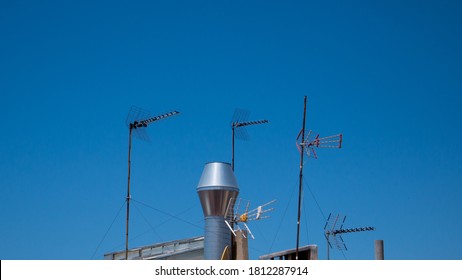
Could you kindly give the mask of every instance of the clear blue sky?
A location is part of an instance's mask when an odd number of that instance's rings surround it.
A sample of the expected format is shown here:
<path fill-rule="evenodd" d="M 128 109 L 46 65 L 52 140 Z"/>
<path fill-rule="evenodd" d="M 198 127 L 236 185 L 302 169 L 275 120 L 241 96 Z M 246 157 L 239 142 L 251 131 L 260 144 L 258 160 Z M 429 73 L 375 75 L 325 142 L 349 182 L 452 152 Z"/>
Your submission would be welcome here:
<path fill-rule="evenodd" d="M 133 203 L 130 247 L 202 235 L 203 215 L 195 189 L 206 161 L 231 161 L 231 136 L 230 121 L 235 108 L 244 108 L 252 112 L 250 119 L 269 118 L 270 124 L 247 129 L 252 140 L 236 142 L 236 174 L 241 190 L 240 197 L 250 200 L 255 207 L 274 198 L 278 200 L 271 218 L 250 224 L 256 239 L 250 241 L 251 257 L 295 247 L 299 155 L 294 141 L 301 127 L 304 94 L 308 96 L 307 128 L 324 135 L 344 133 L 344 142 L 342 150 L 318 150 L 319 159 L 306 161 L 305 209 L 302 222 L 302 244 L 318 244 L 320 259 L 326 258 L 323 233 L 324 217 L 331 212 L 347 215 L 346 227 L 376 226 L 375 232 L 344 235 L 349 251 L 332 253 L 333 259 L 373 259 L 373 240 L 385 240 L 385 257 L 389 259 L 462 259 L 462 203 L 462 134 L 460 129 L 462 97 L 462 7 L 458 1 L 35 1 L 0 1 L 0 118 L 2 122 L 0 133 L 0 259 L 101 259 L 104 253 L 124 248 L 124 210 L 117 214 L 126 196 L 128 131 L 124 121 L 132 104 L 143 107 L 155 114 L 171 110 L 181 110 L 181 115 L 151 125 L 148 129 L 151 142 L 134 140 L 132 158 L 132 197 L 153 207 Z M 98 246 L 115 217 L 115 222 L 102 243 Z M 153 208 L 179 217 L 175 220 Z"/>

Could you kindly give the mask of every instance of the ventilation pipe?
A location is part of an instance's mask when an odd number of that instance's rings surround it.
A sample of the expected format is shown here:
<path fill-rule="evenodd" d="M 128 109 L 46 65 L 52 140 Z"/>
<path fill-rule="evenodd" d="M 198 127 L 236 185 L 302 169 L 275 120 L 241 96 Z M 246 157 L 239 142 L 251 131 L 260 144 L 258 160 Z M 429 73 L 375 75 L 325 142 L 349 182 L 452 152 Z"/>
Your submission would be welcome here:
<path fill-rule="evenodd" d="M 197 188 L 205 219 L 204 260 L 217 260 L 221 259 L 222 254 L 226 246 L 231 246 L 231 233 L 225 222 L 226 212 L 229 204 L 229 209 L 234 209 L 234 204 L 239 192 L 239 188 L 230 163 L 216 162 L 206 163 Z"/>

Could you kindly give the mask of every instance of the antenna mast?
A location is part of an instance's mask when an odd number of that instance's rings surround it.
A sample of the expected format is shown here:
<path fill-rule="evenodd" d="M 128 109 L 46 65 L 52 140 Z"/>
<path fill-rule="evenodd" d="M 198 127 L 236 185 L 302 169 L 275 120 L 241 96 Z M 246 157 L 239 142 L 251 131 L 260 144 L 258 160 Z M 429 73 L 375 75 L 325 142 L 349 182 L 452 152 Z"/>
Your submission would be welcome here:
<path fill-rule="evenodd" d="M 268 123 L 268 120 L 246 121 L 250 113 L 246 110 L 240 109 L 235 109 L 235 111 L 231 122 L 232 134 L 232 158 L 231 167 L 234 172 L 235 166 L 235 137 L 239 138 L 243 140 L 248 140 L 249 136 L 245 127 L 253 125 L 258 125 Z M 231 239 L 231 259 L 234 259 L 234 237 L 232 234 Z M 234 223 L 232 220 L 229 227 L 234 230 Z"/>
<path fill-rule="evenodd" d="M 131 198 L 130 185 L 131 163 L 132 134 L 135 129 L 138 137 L 144 140 L 148 139 L 147 135 L 144 132 L 144 130 L 150 123 L 181 113 L 177 111 L 172 111 L 164 114 L 153 117 L 146 117 L 147 114 L 141 109 L 133 106 L 130 111 L 126 121 L 126 123 L 129 129 L 128 161 L 128 178 L 127 189 L 126 206 L 127 204 L 126 213 L 126 227 L 125 250 L 125 259 L 128 260 L 128 248 L 129 226 L 129 222 L 130 202 Z"/>
<path fill-rule="evenodd" d="M 297 227 L 296 248 L 296 253 L 295 257 L 298 261 L 299 246 L 300 230 L 301 204 L 302 204 L 303 184 L 303 175 L 304 157 L 304 153 L 307 153 L 307 156 L 317 158 L 317 155 L 314 148 L 341 148 L 342 142 L 342 134 L 339 134 L 331 136 L 320 138 L 318 133 L 314 138 L 311 129 L 308 133 L 305 138 L 306 112 L 306 108 L 307 98 L 305 95 L 304 100 L 304 106 L 303 121 L 302 128 L 298 135 L 296 144 L 298 149 L 300 153 L 300 163 L 299 186 L 298 209 Z"/>
<path fill-rule="evenodd" d="M 298 207 L 297 226 L 296 247 L 296 260 L 298 260 L 299 246 L 300 227 L 301 207 L 302 194 L 303 182 L 303 176 L 304 154 L 304 146 L 306 145 L 301 145 L 300 158 L 300 165 L 299 182 L 299 186 Z M 305 139 L 305 135 L 306 115 L 306 108 L 307 96 L 305 96 L 304 99 L 304 105 L 303 122 L 302 126 L 301 135 L 302 139 Z"/>

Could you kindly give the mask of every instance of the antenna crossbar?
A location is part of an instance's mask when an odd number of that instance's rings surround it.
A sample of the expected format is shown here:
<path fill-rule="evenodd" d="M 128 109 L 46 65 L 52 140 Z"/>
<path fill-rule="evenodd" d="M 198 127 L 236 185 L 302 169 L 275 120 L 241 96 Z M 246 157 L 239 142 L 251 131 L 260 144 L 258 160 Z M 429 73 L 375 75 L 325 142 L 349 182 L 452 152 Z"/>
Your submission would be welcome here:
<path fill-rule="evenodd" d="M 304 143 L 307 147 L 311 147 L 313 146 L 317 148 L 341 148 L 342 140 L 342 134 L 336 134 L 338 135 L 326 136 L 328 137 L 319 138 L 319 135 L 312 141 L 308 143 Z M 337 145 L 332 145 L 332 144 L 336 144 Z"/>
<path fill-rule="evenodd" d="M 362 228 L 357 228 L 343 229 L 335 230 L 330 233 L 330 234 L 334 235 L 346 233 L 360 232 L 367 231 L 372 231 L 376 229 L 373 227 L 360 227 Z"/>
<path fill-rule="evenodd" d="M 181 112 L 176 111 L 172 111 L 170 112 L 153 117 L 142 120 L 136 120 L 132 123 L 130 123 L 130 129 L 135 129 L 145 127 L 147 127 L 147 125 L 153 122 L 167 118 L 180 113 Z"/>
<path fill-rule="evenodd" d="M 237 128 L 239 127 L 243 127 L 253 125 L 257 125 L 261 124 L 268 123 L 268 120 L 256 120 L 258 121 L 254 121 L 238 122 L 233 122 L 232 125 Z"/>

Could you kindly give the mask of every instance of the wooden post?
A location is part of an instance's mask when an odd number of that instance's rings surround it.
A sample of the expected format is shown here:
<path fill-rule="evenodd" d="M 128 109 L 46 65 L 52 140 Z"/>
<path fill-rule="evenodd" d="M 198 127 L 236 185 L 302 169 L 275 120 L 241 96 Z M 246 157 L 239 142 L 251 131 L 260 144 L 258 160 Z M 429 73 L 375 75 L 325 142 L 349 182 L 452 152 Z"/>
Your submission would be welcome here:
<path fill-rule="evenodd" d="M 236 243 L 236 260 L 247 260 L 249 259 L 248 250 L 248 235 L 247 231 L 239 230 L 236 233 L 235 241 Z"/>

